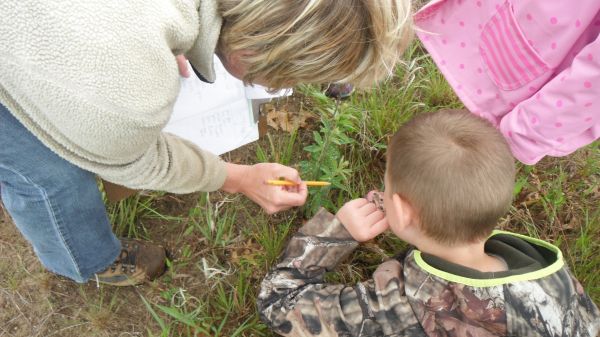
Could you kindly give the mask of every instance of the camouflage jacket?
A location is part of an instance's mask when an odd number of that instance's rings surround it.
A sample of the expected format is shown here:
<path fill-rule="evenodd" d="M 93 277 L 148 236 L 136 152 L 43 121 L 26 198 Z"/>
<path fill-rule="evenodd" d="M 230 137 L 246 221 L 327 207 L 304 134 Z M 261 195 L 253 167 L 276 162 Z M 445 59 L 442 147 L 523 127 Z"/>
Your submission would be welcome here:
<path fill-rule="evenodd" d="M 336 217 L 322 209 L 292 237 L 280 261 L 263 280 L 258 300 L 258 306 L 262 320 L 279 333 L 286 336 L 432 336 L 480 337 L 511 336 L 566 336 L 595 337 L 600 327 L 600 313 L 580 284 L 568 271 L 557 248 L 543 241 L 505 232 L 495 232 L 487 243 L 497 236 L 522 246 L 522 250 L 547 261 L 532 270 L 524 261 L 534 261 L 523 256 L 508 264 L 512 274 L 508 276 L 496 273 L 483 278 L 470 278 L 441 270 L 434 258 L 415 250 L 408 251 L 403 257 L 389 260 L 378 266 L 371 279 L 352 286 L 324 283 L 323 276 L 350 254 L 358 246 Z"/>

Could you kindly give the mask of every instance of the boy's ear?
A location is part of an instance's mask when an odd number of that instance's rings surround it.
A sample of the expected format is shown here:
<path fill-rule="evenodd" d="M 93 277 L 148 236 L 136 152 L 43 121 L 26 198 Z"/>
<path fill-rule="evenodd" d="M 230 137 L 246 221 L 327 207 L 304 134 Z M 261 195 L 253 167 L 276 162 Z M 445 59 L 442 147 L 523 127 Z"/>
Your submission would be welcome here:
<path fill-rule="evenodd" d="M 414 216 L 414 212 L 413 208 L 408 201 L 399 195 L 400 194 L 395 193 L 392 196 L 392 203 L 397 215 L 399 230 L 404 230 L 409 226 L 413 224 Z"/>

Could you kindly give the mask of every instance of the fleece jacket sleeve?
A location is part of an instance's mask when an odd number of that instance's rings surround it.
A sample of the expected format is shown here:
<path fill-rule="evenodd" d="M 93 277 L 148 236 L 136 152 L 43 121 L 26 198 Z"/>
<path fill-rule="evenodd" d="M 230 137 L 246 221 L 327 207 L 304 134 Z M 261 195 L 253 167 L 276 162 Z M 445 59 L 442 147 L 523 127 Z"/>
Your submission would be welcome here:
<path fill-rule="evenodd" d="M 68 6 L 56 1 L 24 1 L 9 0 L 0 2 L 3 23 L 0 27 L 0 103 L 6 106 L 13 115 L 46 146 L 66 160 L 111 182 L 135 189 L 149 189 L 180 193 L 215 190 L 221 187 L 226 177 L 225 164 L 217 157 L 178 137 L 162 132 L 171 115 L 179 89 L 180 79 L 174 53 L 187 50 L 197 38 L 199 18 L 195 2 L 185 1 L 148 2 L 126 2 L 111 0 L 101 2 L 71 1 Z M 214 50 L 211 43 L 205 42 L 207 50 Z"/>

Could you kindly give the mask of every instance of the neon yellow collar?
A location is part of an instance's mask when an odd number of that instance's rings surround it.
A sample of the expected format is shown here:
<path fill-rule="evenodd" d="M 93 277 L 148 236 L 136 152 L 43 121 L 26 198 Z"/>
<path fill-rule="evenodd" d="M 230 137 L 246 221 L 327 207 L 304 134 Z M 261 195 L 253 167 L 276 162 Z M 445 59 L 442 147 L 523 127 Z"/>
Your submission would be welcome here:
<path fill-rule="evenodd" d="M 421 256 L 421 252 L 415 249 L 413 252 L 414 259 L 418 266 L 427 272 L 448 281 L 462 284 L 474 287 L 488 287 L 523 281 L 529 281 L 542 278 L 550 275 L 561 269 L 564 265 L 562 253 L 559 248 L 545 241 L 529 237 L 524 235 L 498 230 L 494 230 L 490 237 L 497 234 L 504 234 L 514 236 L 534 244 L 548 249 L 556 254 L 557 258 L 555 262 L 544 268 L 532 272 L 504 277 L 491 279 L 476 279 L 464 277 L 449 273 L 438 269 L 425 262 Z"/>

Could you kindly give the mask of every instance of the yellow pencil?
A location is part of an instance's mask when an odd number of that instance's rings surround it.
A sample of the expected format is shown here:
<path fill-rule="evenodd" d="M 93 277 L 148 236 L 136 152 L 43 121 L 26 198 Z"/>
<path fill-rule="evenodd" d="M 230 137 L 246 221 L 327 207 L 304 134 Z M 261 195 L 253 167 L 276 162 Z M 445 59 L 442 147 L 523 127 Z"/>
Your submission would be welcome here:
<path fill-rule="evenodd" d="M 291 181 L 283 180 L 267 180 L 267 184 L 275 186 L 294 186 L 298 184 L 296 183 Z M 330 183 L 325 181 L 304 181 L 304 184 L 305 182 L 307 186 L 326 186 L 330 185 Z"/>

